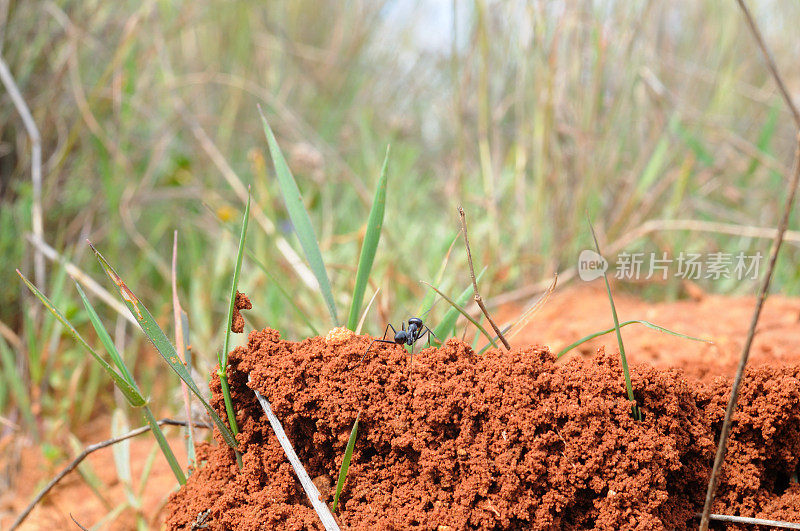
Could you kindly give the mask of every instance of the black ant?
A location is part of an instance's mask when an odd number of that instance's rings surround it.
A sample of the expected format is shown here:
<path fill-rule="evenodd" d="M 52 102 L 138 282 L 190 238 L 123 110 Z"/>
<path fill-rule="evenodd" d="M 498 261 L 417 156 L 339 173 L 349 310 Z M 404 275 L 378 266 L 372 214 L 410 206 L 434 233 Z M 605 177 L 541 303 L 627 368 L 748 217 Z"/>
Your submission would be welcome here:
<path fill-rule="evenodd" d="M 428 333 L 428 344 L 430 347 L 430 335 L 439 340 L 439 338 L 428 327 L 424 325 L 422 319 L 417 317 L 408 318 L 408 328 L 405 327 L 405 321 L 401 325 L 401 331 L 397 331 L 390 322 L 386 328 L 382 339 L 373 339 L 359 362 L 359 364 L 363 361 L 369 352 L 373 344 L 377 342 L 389 344 L 408 345 L 412 346 L 411 361 L 413 364 L 413 344 Z M 391 327 L 395 335 L 393 340 L 387 340 L 386 335 Z"/>

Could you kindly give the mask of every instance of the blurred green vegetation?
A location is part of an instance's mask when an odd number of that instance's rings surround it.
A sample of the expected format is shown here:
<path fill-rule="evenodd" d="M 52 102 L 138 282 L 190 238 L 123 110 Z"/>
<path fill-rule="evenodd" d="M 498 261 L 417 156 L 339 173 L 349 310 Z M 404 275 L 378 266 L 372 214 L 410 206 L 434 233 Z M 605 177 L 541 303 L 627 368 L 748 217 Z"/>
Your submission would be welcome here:
<path fill-rule="evenodd" d="M 310 335 L 310 327 L 286 301 L 284 289 L 321 332 L 329 324 L 325 302 L 289 258 L 301 254 L 272 169 L 256 104 L 261 104 L 295 176 L 318 237 L 341 315 L 348 309 L 367 218 L 387 145 L 391 144 L 385 219 L 365 302 L 381 287 L 364 329 L 373 334 L 412 315 L 426 292 L 419 280 L 433 280 L 459 227 L 456 206 L 465 205 L 476 268 L 488 267 L 481 286 L 485 300 L 498 295 L 523 303 L 544 289 L 538 282 L 575 265 L 580 250 L 592 247 L 585 220 L 590 214 L 605 250 L 649 220 L 715 221 L 743 227 L 776 225 L 795 139 L 794 127 L 734 2 L 584 2 L 566 7 L 558 2 L 397 2 L 53 1 L 25 0 L 2 4 L 2 52 L 40 129 L 43 139 L 45 236 L 47 243 L 110 290 L 84 241 L 90 237 L 168 332 L 171 328 L 170 260 L 173 230 L 179 231 L 178 292 L 188 316 L 196 367 L 206 376 L 222 344 L 227 303 L 247 185 L 253 188 L 253 210 L 247 248 L 281 284 L 272 281 L 246 256 L 240 283 L 255 307 L 245 315 L 252 327 L 272 326 L 294 340 Z M 2 377 L 25 386 L 0 386 L 0 415 L 46 441 L 120 402 L 95 366 L 49 317 L 38 310 L 13 271 L 18 267 L 32 279 L 30 142 L 6 92 L 0 109 L 0 320 L 4 326 Z M 169 410 L 179 402 L 178 380 L 170 387 L 156 377 L 166 371 L 149 345 L 110 306 L 95 304 L 144 393 Z M 788 85 L 800 91 L 797 31 L 800 3 L 785 1 L 759 4 L 755 11 Z M 704 251 L 769 250 L 769 240 L 702 231 L 652 231 L 626 245 L 626 250 Z M 48 260 L 47 283 L 39 286 L 93 342 L 79 298 L 59 265 Z M 800 293 L 797 241 L 784 248 L 773 289 Z M 470 281 L 458 241 L 440 288 L 456 294 Z M 652 297 L 681 297 L 681 284 L 676 281 L 625 287 Z M 753 294 L 753 281 L 702 281 L 704 290 Z M 439 304 L 428 319 L 436 322 L 448 308 Z"/>

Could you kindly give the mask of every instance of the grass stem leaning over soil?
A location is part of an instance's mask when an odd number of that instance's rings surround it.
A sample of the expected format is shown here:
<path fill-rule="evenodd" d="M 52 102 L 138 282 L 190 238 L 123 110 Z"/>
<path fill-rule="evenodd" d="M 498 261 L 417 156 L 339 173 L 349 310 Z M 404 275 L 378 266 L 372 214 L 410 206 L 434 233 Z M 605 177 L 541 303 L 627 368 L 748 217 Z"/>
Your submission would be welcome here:
<path fill-rule="evenodd" d="M 713 344 L 713 341 L 706 339 L 694 337 L 672 331 L 644 320 L 630 320 L 619 324 L 619 328 L 632 324 L 640 324 L 652 329 L 686 339 Z M 558 359 L 573 349 L 590 340 L 616 330 L 616 326 L 608 329 L 590 334 L 565 347 L 555 355 Z"/>
<path fill-rule="evenodd" d="M 631 404 L 633 417 L 637 420 L 641 420 L 642 416 L 641 411 L 636 401 L 633 391 L 626 357 L 620 329 L 620 325 L 610 286 L 606 272 L 603 270 L 603 276 L 608 297 L 611 308 L 620 354 L 627 392 Z M 598 255 L 602 255 L 596 235 L 591 221 L 587 214 L 587 219 Z"/>
<path fill-rule="evenodd" d="M 127 286 L 118 274 L 97 249 L 89 242 L 90 246 L 107 275 L 117 287 L 122 298 L 129 311 L 136 319 L 142 330 L 162 357 L 172 369 L 187 385 L 204 406 L 225 441 L 231 449 L 236 450 L 237 442 L 230 430 L 203 396 L 185 365 L 179 360 L 177 352 L 151 314 L 145 306 Z"/>

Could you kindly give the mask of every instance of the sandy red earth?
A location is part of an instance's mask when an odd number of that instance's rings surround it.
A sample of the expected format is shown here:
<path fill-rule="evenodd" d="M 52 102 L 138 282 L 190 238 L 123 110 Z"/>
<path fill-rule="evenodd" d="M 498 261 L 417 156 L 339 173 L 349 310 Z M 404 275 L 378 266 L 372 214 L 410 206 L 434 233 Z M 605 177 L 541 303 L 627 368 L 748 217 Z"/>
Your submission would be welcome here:
<path fill-rule="evenodd" d="M 584 285 L 557 292 L 526 329 L 511 341 L 520 348 L 479 356 L 454 339 L 441 350 L 423 349 L 411 367 L 399 347 L 380 345 L 363 365 L 355 367 L 368 343 L 367 336 L 328 341 L 324 338 L 285 342 L 272 330 L 250 333 L 247 346 L 231 353 L 231 381 L 240 424 L 244 469 L 239 473 L 230 451 L 219 442 L 199 448 L 204 464 L 164 506 L 175 480 L 158 456 L 142 510 L 152 527 L 227 529 L 317 528 L 318 522 L 246 382 L 247 378 L 271 403 L 307 469 L 328 503 L 353 421 L 361 411 L 358 439 L 337 518 L 343 528 L 358 529 L 684 529 L 696 526 L 732 376 L 752 311 L 754 300 L 707 295 L 675 303 L 648 304 L 617 293 L 616 300 L 621 320 L 644 319 L 689 335 L 712 339 L 714 344 L 692 342 L 635 325 L 623 329 L 635 393 L 646 416 L 641 423 L 631 419 L 613 334 L 598 338 L 557 362 L 552 353 L 581 337 L 612 325 L 604 291 Z M 796 480 L 800 443 L 800 300 L 773 296 L 768 300 L 757 334 L 714 512 L 800 522 L 800 488 Z M 66 479 L 27 520 L 27 529 L 68 528 L 70 512 L 86 526 L 96 524 L 108 511 L 77 474 Z M 0 526 L 5 526 L 57 467 L 44 464 L 35 449 L 27 451 L 15 492 L 0 499 Z M 108 449 L 90 457 L 107 488 L 102 494 L 116 502 L 125 499 Z M 133 466 L 141 466 L 154 442 L 144 437 L 132 442 Z M 106 529 L 133 528 L 132 511 L 126 511 Z M 107 422 L 82 438 L 89 444 L 107 436 Z M 213 405 L 223 412 L 217 381 L 212 383 Z M 504 308 L 499 318 L 514 316 L 520 309 Z"/>

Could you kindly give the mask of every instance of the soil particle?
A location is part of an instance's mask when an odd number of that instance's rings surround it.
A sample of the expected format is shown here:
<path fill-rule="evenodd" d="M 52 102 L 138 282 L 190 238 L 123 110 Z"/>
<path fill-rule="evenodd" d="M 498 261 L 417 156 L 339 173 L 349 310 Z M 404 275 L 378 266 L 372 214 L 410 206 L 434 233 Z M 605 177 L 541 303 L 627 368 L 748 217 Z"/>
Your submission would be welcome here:
<path fill-rule="evenodd" d="M 237 290 L 234 303 L 231 327 L 231 331 L 235 333 L 242 333 L 244 330 L 244 319 L 240 312 L 242 310 L 248 310 L 252 309 L 252 304 L 248 297 L 243 293 L 242 293 Z"/>
<path fill-rule="evenodd" d="M 718 378 L 709 384 L 686 379 L 681 370 L 634 366 L 631 376 L 635 394 L 646 417 L 641 422 L 632 420 L 618 357 L 599 350 L 595 356 L 557 364 L 549 349 L 536 346 L 477 355 L 466 344 L 451 338 L 441 349 L 429 348 L 416 355 L 410 368 L 407 351 L 396 345 L 375 345 L 368 360 L 356 367 L 371 338 L 364 336 L 315 337 L 297 343 L 281 340 L 276 330 L 251 331 L 247 345 L 231 352 L 229 378 L 234 401 L 240 408 L 238 438 L 244 467 L 239 472 L 233 455 L 216 433 L 217 444 L 199 446 L 198 460 L 205 461 L 182 489 L 171 496 L 166 510 L 168 529 L 189 529 L 201 514 L 209 529 L 321 529 L 318 521 L 250 388 L 259 390 L 270 402 L 309 475 L 321 485 L 322 496 L 329 504 L 353 421 L 361 410 L 358 438 L 336 517 L 343 529 L 688 529 L 698 525 L 693 515 L 700 510 L 730 387 L 729 378 Z M 792 478 L 800 455 L 800 371 L 797 367 L 759 368 L 746 374 L 714 512 L 800 520 L 799 488 Z M 212 377 L 212 405 L 225 418 L 218 377 Z"/>

